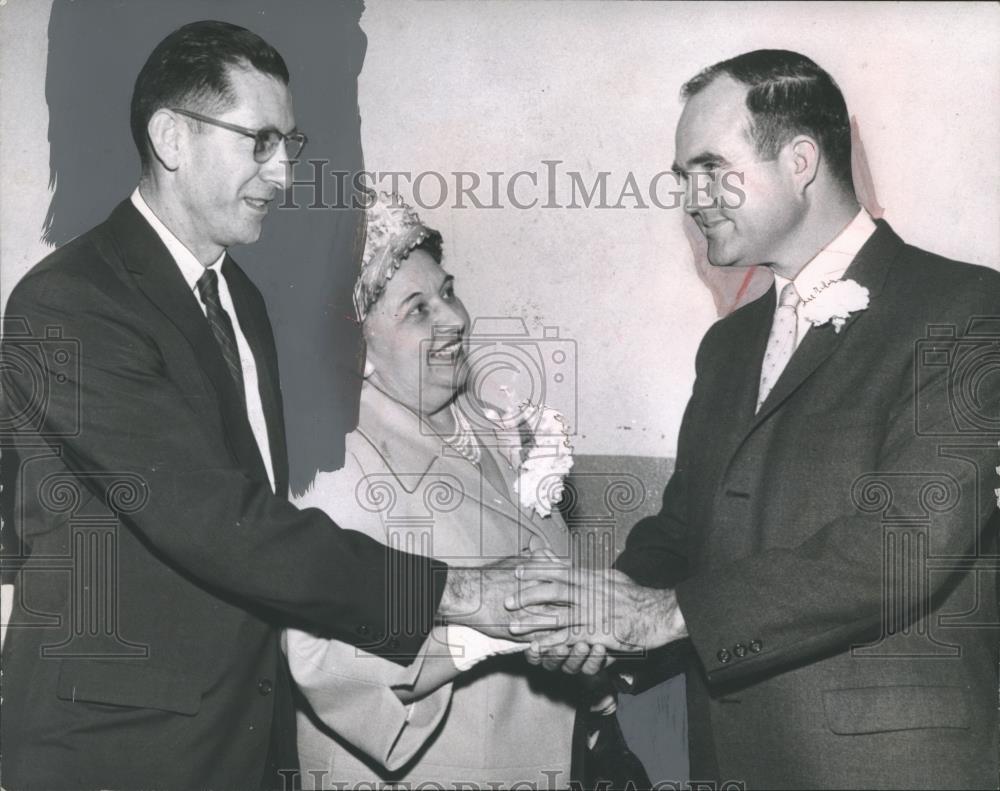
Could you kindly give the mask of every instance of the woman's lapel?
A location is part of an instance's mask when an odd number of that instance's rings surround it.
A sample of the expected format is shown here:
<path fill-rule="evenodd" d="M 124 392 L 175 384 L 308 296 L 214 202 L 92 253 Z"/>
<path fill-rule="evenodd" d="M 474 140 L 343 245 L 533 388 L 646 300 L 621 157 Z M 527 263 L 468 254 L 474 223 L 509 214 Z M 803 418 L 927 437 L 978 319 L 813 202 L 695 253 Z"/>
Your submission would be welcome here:
<path fill-rule="evenodd" d="M 362 394 L 359 429 L 378 454 L 399 487 L 409 495 L 414 495 L 423 487 L 425 492 L 431 482 L 456 489 L 465 508 L 458 511 L 466 519 L 476 512 L 467 529 L 481 534 L 480 547 L 490 553 L 490 547 L 510 547 L 508 536 L 491 536 L 498 529 L 494 521 L 499 517 L 517 531 L 518 550 L 525 551 L 547 545 L 555 547 L 564 543 L 565 526 L 557 514 L 544 520 L 518 507 L 513 489 L 517 473 L 498 450 L 499 441 L 495 436 L 487 438 L 477 434 L 483 453 L 490 455 L 497 465 L 506 485 L 506 491 L 497 488 L 482 474 L 480 466 L 473 464 L 448 444 L 411 410 L 366 383 Z M 441 510 L 451 507 L 451 501 L 438 500 Z M 432 511 L 436 505 L 433 499 L 427 504 Z"/>

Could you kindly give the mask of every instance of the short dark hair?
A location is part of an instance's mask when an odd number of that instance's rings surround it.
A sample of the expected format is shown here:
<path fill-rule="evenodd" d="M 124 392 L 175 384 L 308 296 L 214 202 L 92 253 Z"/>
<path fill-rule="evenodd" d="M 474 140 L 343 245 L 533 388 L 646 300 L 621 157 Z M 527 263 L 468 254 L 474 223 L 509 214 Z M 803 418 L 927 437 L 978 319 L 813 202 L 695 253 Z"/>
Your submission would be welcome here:
<path fill-rule="evenodd" d="M 436 230 L 428 228 L 428 232 L 427 237 L 414 247 L 413 250 L 422 250 L 428 253 L 439 266 L 442 262 L 443 256 L 443 242 L 442 235 Z"/>
<path fill-rule="evenodd" d="M 288 69 L 282 57 L 274 48 L 252 31 L 226 22 L 205 20 L 185 25 L 171 33 L 158 44 L 145 63 L 136 80 L 130 104 L 130 120 L 131 130 L 144 170 L 149 166 L 152 154 L 148 138 L 147 128 L 150 118 L 160 108 L 180 106 L 206 113 L 228 109 L 235 100 L 228 72 L 230 68 L 251 68 L 276 78 L 286 85 L 289 81 Z"/>
<path fill-rule="evenodd" d="M 715 64 L 703 70 L 682 86 L 681 97 L 686 100 L 700 92 L 720 76 L 725 75 L 748 87 L 746 102 L 751 118 L 751 137 L 760 156 L 774 158 L 784 144 L 797 134 L 805 133 L 815 138 L 832 174 L 842 186 L 854 193 L 851 165 L 851 126 L 845 101 L 839 87 L 830 75 L 809 58 L 793 51 L 762 49 L 743 54 Z"/>

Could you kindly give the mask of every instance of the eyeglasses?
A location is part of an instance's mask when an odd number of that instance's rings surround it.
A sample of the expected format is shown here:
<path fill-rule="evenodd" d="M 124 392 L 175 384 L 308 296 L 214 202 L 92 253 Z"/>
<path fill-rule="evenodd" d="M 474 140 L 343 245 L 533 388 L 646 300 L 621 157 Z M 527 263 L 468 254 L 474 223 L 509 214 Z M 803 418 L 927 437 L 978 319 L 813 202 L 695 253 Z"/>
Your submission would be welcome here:
<path fill-rule="evenodd" d="M 262 164 L 270 160 L 274 155 L 280 144 L 284 142 L 287 155 L 290 160 L 297 159 L 307 141 L 306 135 L 300 132 L 292 132 L 287 135 L 272 127 L 259 130 L 254 130 L 215 119 L 190 110 L 171 107 L 171 111 L 254 139 L 254 148 L 253 157 L 256 162 Z"/>

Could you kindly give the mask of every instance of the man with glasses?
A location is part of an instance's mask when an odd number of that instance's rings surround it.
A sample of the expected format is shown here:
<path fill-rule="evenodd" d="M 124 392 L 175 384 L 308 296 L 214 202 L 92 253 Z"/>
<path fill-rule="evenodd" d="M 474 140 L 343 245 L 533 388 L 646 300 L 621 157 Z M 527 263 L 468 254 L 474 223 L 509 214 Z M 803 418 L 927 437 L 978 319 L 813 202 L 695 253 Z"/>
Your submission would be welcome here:
<path fill-rule="evenodd" d="M 307 138 L 296 128 L 285 62 L 273 48 L 247 29 L 207 20 L 180 27 L 157 46 L 136 79 L 130 122 L 142 164 L 140 186 L 102 224 L 50 255 L 27 274 L 9 298 L 3 353 L 3 427 L 16 431 L 18 454 L 4 452 L 4 465 L 17 463 L 17 478 L 4 494 L 13 497 L 14 528 L 32 551 L 17 579 L 15 607 L 4 650 L 2 739 L 4 788 L 252 788 L 289 785 L 296 762 L 290 687 L 278 646 L 276 627 L 297 622 L 405 663 L 419 650 L 436 617 L 509 637 L 502 601 L 515 582 L 509 569 L 465 570 L 398 552 L 334 524 L 317 510 L 300 512 L 286 502 L 288 470 L 273 336 L 260 294 L 226 251 L 231 245 L 254 243 L 276 194 L 290 185 L 289 161 L 298 156 Z"/>

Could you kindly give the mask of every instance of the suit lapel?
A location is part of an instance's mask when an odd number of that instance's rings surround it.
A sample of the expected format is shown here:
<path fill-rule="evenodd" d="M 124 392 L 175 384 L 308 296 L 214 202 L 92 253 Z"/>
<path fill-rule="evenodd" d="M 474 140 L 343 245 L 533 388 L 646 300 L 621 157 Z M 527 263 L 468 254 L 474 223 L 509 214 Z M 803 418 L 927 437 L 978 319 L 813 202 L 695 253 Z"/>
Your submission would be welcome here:
<path fill-rule="evenodd" d="M 705 361 L 712 373 L 707 384 L 712 404 L 720 405 L 713 412 L 712 447 L 717 448 L 722 459 L 729 459 L 745 437 L 754 415 L 761 368 L 776 302 L 774 289 L 772 287 L 760 297 L 732 315 L 727 321 L 732 323 L 730 329 L 737 342 L 725 359 Z"/>
<path fill-rule="evenodd" d="M 282 401 L 278 373 L 277 357 L 270 324 L 261 300 L 250 280 L 227 253 L 221 270 L 227 282 L 236 311 L 239 324 L 253 353 L 256 365 L 259 392 L 265 417 L 275 479 L 275 491 L 281 496 L 286 496 L 288 483 L 288 465 Z"/>
<path fill-rule="evenodd" d="M 267 476 L 247 418 L 245 406 L 230 376 L 217 342 L 194 294 L 188 286 L 176 263 L 156 233 L 142 217 L 130 201 L 126 199 L 115 209 L 106 226 L 119 248 L 124 266 L 132 273 L 136 284 L 150 302 L 172 323 L 188 342 L 203 373 L 216 391 L 228 440 L 235 456 L 243 466 L 260 480 L 267 481 Z"/>
<path fill-rule="evenodd" d="M 775 291 L 773 287 L 744 311 L 743 324 L 737 331 L 746 342 L 745 353 L 731 361 L 732 374 L 727 387 L 732 391 L 729 395 L 734 415 L 741 426 L 745 427 L 753 417 L 759 388 L 761 369 L 776 305 Z"/>
<path fill-rule="evenodd" d="M 752 431 L 778 409 L 839 347 L 855 322 L 863 316 L 866 311 L 859 311 L 849 317 L 839 333 L 829 324 L 810 328 L 760 409 L 750 422 L 748 433 Z M 883 220 L 879 220 L 874 234 L 869 238 L 845 273 L 844 279 L 851 279 L 868 288 L 870 303 L 868 310 L 872 309 L 883 286 L 890 265 L 903 243 Z"/>

